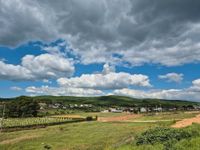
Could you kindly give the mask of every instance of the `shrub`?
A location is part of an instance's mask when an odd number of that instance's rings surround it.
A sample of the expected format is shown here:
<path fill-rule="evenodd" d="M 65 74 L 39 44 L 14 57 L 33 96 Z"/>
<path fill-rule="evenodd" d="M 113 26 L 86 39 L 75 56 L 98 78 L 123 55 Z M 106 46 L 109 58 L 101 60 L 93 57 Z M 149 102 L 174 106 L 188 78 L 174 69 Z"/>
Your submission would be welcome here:
<path fill-rule="evenodd" d="M 86 119 L 86 121 L 92 121 L 93 119 L 93 117 L 91 116 L 87 116 Z"/>
<path fill-rule="evenodd" d="M 49 150 L 51 149 L 51 146 L 46 144 L 45 146 L 44 144 L 44 149 Z"/>
<path fill-rule="evenodd" d="M 166 128 L 158 127 L 156 128 L 147 130 L 147 131 L 143 133 L 139 136 L 136 139 L 136 143 L 137 145 L 150 144 L 158 144 L 156 143 L 163 144 L 165 148 L 166 149 L 170 149 L 173 145 L 175 143 L 180 140 L 192 137 L 192 135 L 191 133 L 181 129 Z"/>

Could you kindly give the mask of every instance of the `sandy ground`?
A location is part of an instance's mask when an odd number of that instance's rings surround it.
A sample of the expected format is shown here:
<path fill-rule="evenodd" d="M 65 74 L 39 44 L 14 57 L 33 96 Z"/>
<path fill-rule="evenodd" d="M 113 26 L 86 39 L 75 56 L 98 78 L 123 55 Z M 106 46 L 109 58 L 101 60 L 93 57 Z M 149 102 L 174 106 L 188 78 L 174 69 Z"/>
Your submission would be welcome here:
<path fill-rule="evenodd" d="M 129 114 L 127 115 L 121 116 L 107 117 L 100 117 L 99 116 L 98 121 L 102 122 L 106 122 L 121 121 L 126 121 L 130 119 L 135 119 L 141 116 L 142 115 L 134 114 Z"/>
<path fill-rule="evenodd" d="M 173 125 L 170 127 L 177 128 L 181 128 L 186 127 L 192 125 L 192 123 L 199 123 L 200 125 L 200 115 L 199 113 L 196 117 L 185 119 L 182 120 L 177 122 Z"/>

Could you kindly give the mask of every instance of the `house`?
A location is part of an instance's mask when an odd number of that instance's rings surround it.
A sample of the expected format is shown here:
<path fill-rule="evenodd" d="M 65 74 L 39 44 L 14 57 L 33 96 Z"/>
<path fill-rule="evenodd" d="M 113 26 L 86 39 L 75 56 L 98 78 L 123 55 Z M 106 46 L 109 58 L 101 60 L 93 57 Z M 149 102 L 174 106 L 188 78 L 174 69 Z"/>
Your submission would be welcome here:
<path fill-rule="evenodd" d="M 110 111 L 108 110 L 104 110 L 100 112 L 104 113 L 108 113 Z"/>
<path fill-rule="evenodd" d="M 169 108 L 168 111 L 176 111 L 178 109 L 174 107 L 175 108 Z"/>
<path fill-rule="evenodd" d="M 157 112 L 161 112 L 163 110 L 162 107 L 159 107 L 152 109 Z"/>
<path fill-rule="evenodd" d="M 61 104 L 57 103 L 53 104 L 49 104 L 48 107 L 50 108 L 54 108 L 55 109 L 60 108 Z"/>
<path fill-rule="evenodd" d="M 115 113 L 122 113 L 123 111 L 124 110 L 114 108 L 110 108 L 109 111 Z"/>
<path fill-rule="evenodd" d="M 194 105 L 194 109 L 196 110 L 200 110 L 200 106 L 196 105 Z"/>
<path fill-rule="evenodd" d="M 141 107 L 140 110 L 141 113 L 143 113 L 147 112 L 147 109 L 145 107 Z"/>
<path fill-rule="evenodd" d="M 67 109 L 67 107 L 65 106 L 63 106 L 62 109 Z"/>
<path fill-rule="evenodd" d="M 123 111 L 124 112 L 130 113 L 134 112 L 135 108 L 127 107 L 128 108 L 124 108 Z"/>
<path fill-rule="evenodd" d="M 47 106 L 47 104 L 45 103 L 38 103 L 40 107 L 40 110 L 44 110 Z"/>

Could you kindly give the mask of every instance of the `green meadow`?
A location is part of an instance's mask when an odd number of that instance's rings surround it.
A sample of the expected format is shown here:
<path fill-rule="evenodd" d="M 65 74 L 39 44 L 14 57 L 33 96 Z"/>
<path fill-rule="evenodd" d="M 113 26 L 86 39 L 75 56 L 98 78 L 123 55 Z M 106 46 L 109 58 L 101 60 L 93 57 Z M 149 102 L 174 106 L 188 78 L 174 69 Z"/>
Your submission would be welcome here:
<path fill-rule="evenodd" d="M 0 132 L 0 150 L 43 150 L 47 149 L 58 150 L 113 150 L 117 149 L 122 150 L 148 150 L 165 149 L 164 145 L 161 143 L 138 145 L 136 143 L 138 135 L 139 136 L 144 132 L 150 129 L 153 129 L 157 127 L 161 127 L 163 128 L 170 127 L 174 123 L 173 119 L 179 119 L 187 118 L 192 117 L 196 115 L 196 113 L 191 113 L 177 112 L 176 114 L 172 113 L 162 113 L 155 115 L 144 115 L 135 120 L 155 120 L 158 122 L 127 122 L 123 121 L 107 122 L 91 121 L 85 122 L 71 123 L 59 125 L 51 126 L 44 128 L 25 130 L 9 132 Z M 200 146 L 200 136 L 196 134 L 187 139 L 182 139 L 173 143 L 173 148 L 186 150 Z M 126 114 L 114 113 L 80 113 L 76 115 L 86 116 L 91 115 L 97 115 L 101 117 L 115 117 L 120 116 Z M 195 124 L 191 126 L 183 129 L 192 132 L 190 133 L 196 132 L 196 133 L 200 132 L 200 125 Z M 163 122 L 159 122 L 159 118 L 161 120 L 168 120 Z M 173 115 L 173 118 L 169 117 Z"/>

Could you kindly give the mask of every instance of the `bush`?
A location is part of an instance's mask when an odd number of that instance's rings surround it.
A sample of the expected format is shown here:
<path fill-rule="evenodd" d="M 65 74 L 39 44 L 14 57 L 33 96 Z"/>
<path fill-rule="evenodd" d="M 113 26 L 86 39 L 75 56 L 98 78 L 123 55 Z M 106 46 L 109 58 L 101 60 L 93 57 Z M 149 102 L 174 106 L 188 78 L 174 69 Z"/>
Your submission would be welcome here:
<path fill-rule="evenodd" d="M 93 117 L 91 116 L 87 116 L 86 119 L 86 121 L 92 121 L 93 119 Z"/>
<path fill-rule="evenodd" d="M 156 128 L 147 130 L 147 131 L 143 133 L 139 136 L 136 139 L 136 143 L 137 145 L 150 144 L 163 144 L 166 150 L 167 149 L 171 149 L 172 145 L 178 141 L 192 137 L 192 135 L 191 133 L 181 129 L 166 128 L 158 127 Z"/>
<path fill-rule="evenodd" d="M 51 149 L 51 146 L 46 144 L 45 146 L 44 144 L 44 149 L 49 150 Z"/>

